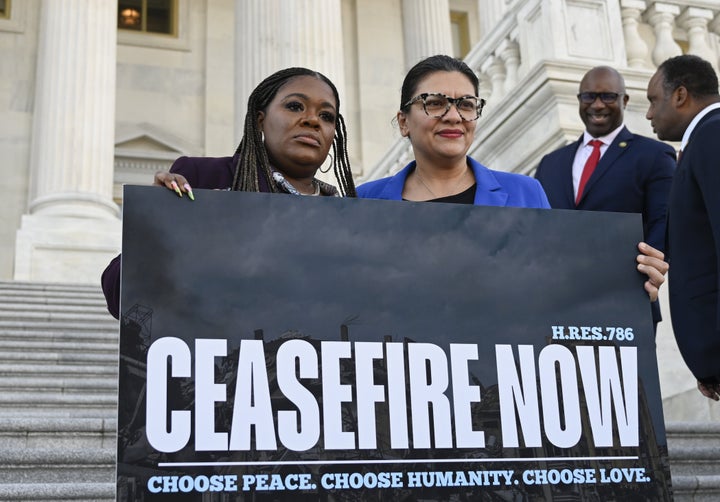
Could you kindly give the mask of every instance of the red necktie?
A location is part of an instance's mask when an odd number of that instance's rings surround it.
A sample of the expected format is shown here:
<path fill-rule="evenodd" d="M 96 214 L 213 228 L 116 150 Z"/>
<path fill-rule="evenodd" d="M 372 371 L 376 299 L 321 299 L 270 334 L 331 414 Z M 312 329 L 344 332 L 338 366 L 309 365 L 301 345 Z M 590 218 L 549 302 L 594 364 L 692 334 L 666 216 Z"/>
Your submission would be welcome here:
<path fill-rule="evenodd" d="M 579 184 L 575 204 L 578 205 L 582 197 L 584 189 L 588 181 L 595 169 L 600 159 L 601 154 L 600 147 L 604 144 L 599 140 L 591 140 L 588 144 L 593 147 L 593 149 L 585 164 Z"/>

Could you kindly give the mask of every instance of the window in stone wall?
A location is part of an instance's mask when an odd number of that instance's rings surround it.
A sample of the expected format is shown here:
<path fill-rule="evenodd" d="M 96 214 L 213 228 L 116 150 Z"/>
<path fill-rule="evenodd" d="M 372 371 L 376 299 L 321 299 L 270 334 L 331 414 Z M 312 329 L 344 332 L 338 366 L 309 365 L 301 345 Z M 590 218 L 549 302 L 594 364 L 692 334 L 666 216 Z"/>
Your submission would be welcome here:
<path fill-rule="evenodd" d="M 119 0 L 118 5 L 118 29 L 151 34 L 177 35 L 177 0 Z"/>
<path fill-rule="evenodd" d="M 451 11 L 450 14 L 451 28 L 451 32 L 453 47 L 453 52 L 455 57 L 464 58 L 469 52 L 471 48 L 470 43 L 470 33 L 468 16 L 468 12 L 456 11 Z"/>
<path fill-rule="evenodd" d="M 0 18 L 4 18 L 6 19 L 10 17 L 10 0 L 0 0 Z"/>

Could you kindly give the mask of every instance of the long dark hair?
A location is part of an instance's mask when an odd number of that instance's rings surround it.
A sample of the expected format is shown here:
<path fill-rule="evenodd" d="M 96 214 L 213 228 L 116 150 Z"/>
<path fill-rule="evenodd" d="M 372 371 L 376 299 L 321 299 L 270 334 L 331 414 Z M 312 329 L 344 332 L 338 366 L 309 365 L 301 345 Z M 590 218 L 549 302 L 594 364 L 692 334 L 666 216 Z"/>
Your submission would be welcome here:
<path fill-rule="evenodd" d="M 413 66 L 408 72 L 404 79 L 401 91 L 400 110 L 404 112 L 408 112 L 406 104 L 413 98 L 419 84 L 428 75 L 438 72 L 459 72 L 466 76 L 472 84 L 476 96 L 479 92 L 479 79 L 470 67 L 461 60 L 445 55 L 434 55 L 422 60 Z"/>
<path fill-rule="evenodd" d="M 255 88 L 249 97 L 243 135 L 235 155 L 237 160 L 232 190 L 260 192 L 260 175 L 272 193 L 280 191 L 272 181 L 272 172 L 262 136 L 257 123 L 258 113 L 265 110 L 282 86 L 295 77 L 310 76 L 322 80 L 332 89 L 337 105 L 337 114 L 333 144 L 333 171 L 338 182 L 341 193 L 345 196 L 355 197 L 356 193 L 347 151 L 347 135 L 344 120 L 340 112 L 340 102 L 338 92 L 334 84 L 321 73 L 303 67 L 293 67 L 278 71 L 265 79 Z"/>

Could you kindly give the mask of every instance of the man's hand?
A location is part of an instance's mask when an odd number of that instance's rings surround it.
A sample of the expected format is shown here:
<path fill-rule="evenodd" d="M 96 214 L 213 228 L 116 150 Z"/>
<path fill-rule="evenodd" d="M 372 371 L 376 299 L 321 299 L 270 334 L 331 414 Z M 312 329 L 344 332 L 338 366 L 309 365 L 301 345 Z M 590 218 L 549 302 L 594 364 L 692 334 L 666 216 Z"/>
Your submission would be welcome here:
<path fill-rule="evenodd" d="M 698 389 L 703 396 L 716 401 L 720 401 L 720 384 L 708 384 L 698 381 L 697 383 Z"/>
<path fill-rule="evenodd" d="M 665 281 L 665 277 L 669 268 L 669 264 L 664 259 L 664 253 L 643 242 L 637 245 L 640 253 L 637 257 L 637 270 L 642 273 L 648 276 L 648 280 L 645 282 L 644 287 L 648 294 L 651 301 L 657 301 L 659 289 Z"/>

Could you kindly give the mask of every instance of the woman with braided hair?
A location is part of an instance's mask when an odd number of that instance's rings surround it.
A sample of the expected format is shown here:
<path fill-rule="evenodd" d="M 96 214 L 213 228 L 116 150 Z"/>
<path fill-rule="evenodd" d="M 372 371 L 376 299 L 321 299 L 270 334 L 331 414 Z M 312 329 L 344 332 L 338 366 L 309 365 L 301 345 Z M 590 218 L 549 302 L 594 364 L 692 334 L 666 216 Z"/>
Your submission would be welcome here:
<path fill-rule="evenodd" d="M 281 70 L 264 79 L 249 96 L 243 136 L 233 157 L 210 158 L 202 157 L 182 157 L 176 160 L 169 172 L 160 172 L 155 175 L 154 184 L 164 186 L 181 194 L 192 194 L 192 188 L 209 188 L 259 192 L 280 192 L 310 195 L 337 195 L 338 191 L 335 187 L 316 179 L 315 174 L 327 157 L 331 146 L 333 150 L 333 170 L 343 196 L 356 196 L 346 149 L 346 132 L 343 118 L 339 111 L 339 96 L 334 84 L 324 75 L 309 69 L 296 67 Z"/>
<path fill-rule="evenodd" d="M 356 193 L 348 158 L 345 125 L 339 107 L 339 97 L 336 87 L 326 76 L 312 70 L 296 67 L 281 70 L 269 76 L 256 87 L 249 97 L 243 136 L 233 157 L 180 157 L 172 165 L 169 172 L 158 172 L 154 178 L 154 184 L 194 198 L 192 188 L 223 189 L 243 191 L 287 193 L 298 195 L 343 196 L 355 197 Z M 109 311 L 114 317 L 119 318 L 120 255 L 105 268 L 101 280 Z M 332 146 L 333 169 L 339 188 L 316 179 L 315 175 L 327 158 Z"/>

